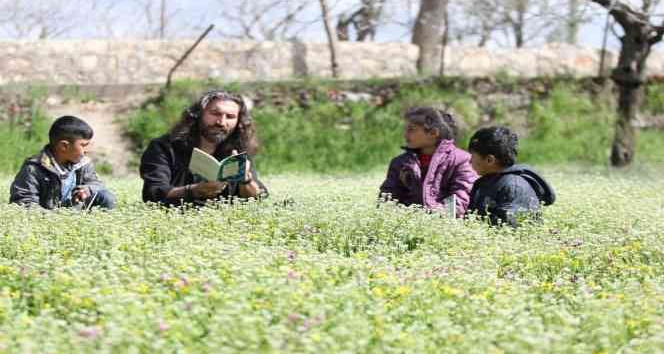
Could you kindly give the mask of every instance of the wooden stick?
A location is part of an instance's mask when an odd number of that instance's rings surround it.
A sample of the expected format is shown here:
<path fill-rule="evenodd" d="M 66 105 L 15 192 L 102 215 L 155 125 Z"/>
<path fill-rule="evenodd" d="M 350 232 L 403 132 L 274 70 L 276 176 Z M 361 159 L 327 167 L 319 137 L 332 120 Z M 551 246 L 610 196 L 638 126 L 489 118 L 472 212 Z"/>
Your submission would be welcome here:
<path fill-rule="evenodd" d="M 165 87 L 167 91 L 170 88 L 172 76 L 176 70 L 193 51 L 198 45 L 209 33 L 214 27 L 214 24 L 211 24 L 199 37 L 196 41 L 184 54 L 176 63 L 171 69 L 168 74 L 166 83 Z"/>

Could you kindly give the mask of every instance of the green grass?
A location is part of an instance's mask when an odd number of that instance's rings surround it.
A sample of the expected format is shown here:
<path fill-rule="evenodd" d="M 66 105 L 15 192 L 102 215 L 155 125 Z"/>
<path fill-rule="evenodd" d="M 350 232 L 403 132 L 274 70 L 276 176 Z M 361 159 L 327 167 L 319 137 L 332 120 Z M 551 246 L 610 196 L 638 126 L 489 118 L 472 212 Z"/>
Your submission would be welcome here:
<path fill-rule="evenodd" d="M 637 136 L 637 149 L 636 160 L 646 163 L 651 162 L 660 164 L 664 163 L 664 132 L 653 130 L 642 130 Z"/>
<path fill-rule="evenodd" d="M 535 104 L 529 117 L 529 124 L 532 128 L 529 136 L 521 141 L 519 149 L 519 160 L 530 163 L 564 163 L 570 161 L 589 163 L 602 165 L 607 163 L 614 130 L 615 115 L 610 107 L 597 106 L 586 96 L 580 95 L 569 87 L 557 87 L 551 93 L 549 98 Z M 664 138 L 664 133 L 659 134 Z"/>
<path fill-rule="evenodd" d="M 375 197 L 384 172 L 345 175 L 281 174 L 264 178 L 273 195 L 262 204 L 215 204 L 211 208 L 183 213 L 154 208 L 140 203 L 140 180 L 136 177 L 107 181 L 119 198 L 119 209 L 109 212 L 76 213 L 64 210 L 46 213 L 0 204 L 0 351 L 9 353 L 38 352 L 377 352 L 502 352 L 519 353 L 660 352 L 664 345 L 664 203 L 662 169 L 641 165 L 622 171 L 564 165 L 541 171 L 557 190 L 558 202 L 544 211 L 544 222 L 515 230 L 491 228 L 476 220 L 453 221 L 415 209 L 386 205 L 376 208 Z M 4 178 L 0 186 L 5 194 L 11 178 Z"/>
<path fill-rule="evenodd" d="M 4 87 L 10 91 L 6 92 L 8 97 L 15 96 L 19 107 L 12 109 L 8 106 L 0 105 L 0 174 L 16 174 L 25 159 L 39 152 L 48 142 L 48 131 L 52 122 L 46 114 L 42 105 L 48 94 L 46 86 L 37 85 L 24 87 L 20 85 L 16 87 Z M 17 93 L 11 90 L 18 90 Z"/>
<path fill-rule="evenodd" d="M 321 104 L 305 112 L 297 108 L 284 112 L 272 110 L 263 110 L 255 113 L 256 123 L 260 130 L 260 137 L 263 144 L 262 152 L 257 158 L 258 167 L 267 172 L 306 170 L 317 171 L 354 170 L 359 171 L 368 167 L 384 164 L 388 155 L 396 155 L 399 151 L 398 143 L 401 139 L 401 126 L 399 120 L 383 115 L 365 116 L 366 112 L 372 109 L 365 104 L 346 105 L 341 108 L 331 104 Z"/>
<path fill-rule="evenodd" d="M 0 173 L 16 173 L 19 169 L 25 159 L 39 152 L 48 141 L 48 130 L 50 126 L 50 121 L 39 108 L 35 108 L 32 114 L 17 116 L 13 122 L 6 121 L 4 122 L 0 121 Z"/>
<path fill-rule="evenodd" d="M 652 83 L 646 87 L 645 94 L 644 106 L 643 108 L 645 111 L 657 114 L 664 114 L 664 84 L 660 83 Z"/>

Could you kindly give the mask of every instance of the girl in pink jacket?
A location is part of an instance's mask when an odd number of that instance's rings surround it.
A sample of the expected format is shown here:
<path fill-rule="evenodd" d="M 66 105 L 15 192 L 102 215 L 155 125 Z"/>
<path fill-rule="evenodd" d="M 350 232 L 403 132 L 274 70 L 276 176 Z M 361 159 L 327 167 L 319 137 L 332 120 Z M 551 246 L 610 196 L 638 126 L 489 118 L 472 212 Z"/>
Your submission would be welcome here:
<path fill-rule="evenodd" d="M 470 154 L 454 145 L 454 140 L 457 130 L 454 118 L 448 113 L 442 110 L 431 107 L 413 107 L 404 114 L 404 136 L 406 144 L 403 148 L 405 152 L 393 159 L 390 164 L 386 179 L 380 187 L 381 196 L 386 199 L 396 200 L 405 205 L 418 204 L 429 210 L 444 209 L 449 207 L 444 200 L 455 200 L 456 217 L 462 217 L 465 213 L 469 203 L 469 194 L 474 182 L 478 177 L 470 163 Z M 454 195 L 456 198 L 447 198 Z"/>

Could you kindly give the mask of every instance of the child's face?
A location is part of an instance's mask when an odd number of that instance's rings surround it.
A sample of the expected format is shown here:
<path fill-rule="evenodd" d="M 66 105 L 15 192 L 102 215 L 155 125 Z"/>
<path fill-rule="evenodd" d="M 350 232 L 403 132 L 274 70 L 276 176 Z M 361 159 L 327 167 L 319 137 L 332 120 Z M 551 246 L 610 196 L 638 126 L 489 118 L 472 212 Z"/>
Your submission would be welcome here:
<path fill-rule="evenodd" d="M 494 155 L 482 155 L 475 152 L 471 152 L 471 164 L 474 170 L 481 176 L 499 171 L 502 170 L 501 169 Z"/>
<path fill-rule="evenodd" d="M 427 131 L 422 125 L 409 122 L 405 121 L 404 136 L 406 143 L 407 147 L 413 149 L 419 149 L 435 147 L 438 141 L 438 136 L 437 132 L 433 131 Z"/>
<path fill-rule="evenodd" d="M 75 139 L 72 141 L 63 140 L 58 143 L 58 150 L 63 161 L 71 163 L 76 163 L 80 162 L 83 157 L 87 154 L 90 143 L 90 139 Z"/>

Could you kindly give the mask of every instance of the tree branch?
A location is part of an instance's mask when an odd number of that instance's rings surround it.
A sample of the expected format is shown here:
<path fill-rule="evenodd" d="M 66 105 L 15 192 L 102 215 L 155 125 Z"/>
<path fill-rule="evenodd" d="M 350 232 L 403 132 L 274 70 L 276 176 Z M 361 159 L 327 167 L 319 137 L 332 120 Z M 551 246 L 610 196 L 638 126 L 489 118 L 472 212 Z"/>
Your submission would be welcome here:
<path fill-rule="evenodd" d="M 638 24 L 644 26 L 650 26 L 647 16 L 643 13 L 633 9 L 628 5 L 618 0 L 589 0 L 600 5 L 607 9 L 617 22 L 624 28 L 628 28 Z"/>

